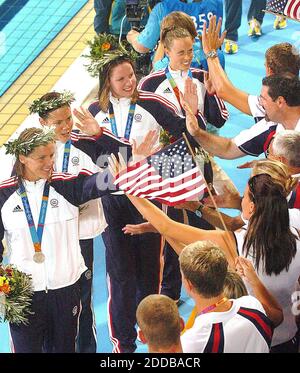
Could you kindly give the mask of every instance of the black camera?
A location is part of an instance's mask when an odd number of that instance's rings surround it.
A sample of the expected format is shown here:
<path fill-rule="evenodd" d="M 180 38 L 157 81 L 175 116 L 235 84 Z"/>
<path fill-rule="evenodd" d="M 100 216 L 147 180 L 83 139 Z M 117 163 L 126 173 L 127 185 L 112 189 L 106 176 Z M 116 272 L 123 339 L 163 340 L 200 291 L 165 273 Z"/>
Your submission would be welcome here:
<path fill-rule="evenodd" d="M 141 27 L 141 21 L 148 12 L 148 8 L 152 9 L 155 5 L 162 0 L 126 0 L 126 17 L 127 21 L 131 24 L 132 29 L 138 31 L 142 31 L 143 27 Z M 144 54 L 139 54 L 139 55 L 136 61 L 136 71 L 138 79 L 149 74 L 151 69 L 151 53 L 146 53 Z"/>
<path fill-rule="evenodd" d="M 154 6 L 154 5 L 161 1 L 162 0 L 126 0 L 126 18 L 129 23 L 131 23 L 132 28 L 138 31 L 140 31 L 140 23 L 143 17 L 147 14 L 148 10 L 148 6 L 151 10 Z"/>
<path fill-rule="evenodd" d="M 129 23 L 131 23 L 132 28 L 138 30 L 139 30 L 140 26 L 140 23 L 143 17 L 146 13 L 148 2 L 147 0 L 126 0 L 126 18 Z"/>

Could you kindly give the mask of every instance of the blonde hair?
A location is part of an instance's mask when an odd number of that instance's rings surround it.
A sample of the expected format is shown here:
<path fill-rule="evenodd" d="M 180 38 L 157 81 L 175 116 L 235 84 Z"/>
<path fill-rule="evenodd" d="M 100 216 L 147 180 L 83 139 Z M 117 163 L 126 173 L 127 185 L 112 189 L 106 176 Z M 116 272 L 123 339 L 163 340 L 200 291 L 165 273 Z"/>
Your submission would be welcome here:
<path fill-rule="evenodd" d="M 51 143 L 55 143 L 55 133 L 53 129 L 45 128 L 41 128 L 31 127 L 26 129 L 22 131 L 17 140 L 22 148 L 22 143 L 24 149 L 26 143 L 28 146 L 29 144 L 28 151 L 24 152 L 25 151 L 20 151 L 15 154 L 16 158 L 15 165 L 15 169 L 19 182 L 24 175 L 24 165 L 19 159 L 19 155 L 23 155 L 27 156 L 33 152 L 37 147 L 41 146 L 45 146 Z"/>
<path fill-rule="evenodd" d="M 146 339 L 147 343 L 153 347 L 157 347 L 159 349 L 166 349 L 178 344 L 180 339 L 181 326 L 180 317 L 177 306 L 174 300 L 164 295 L 158 294 L 153 294 L 144 298 L 140 303 L 137 308 L 136 314 L 137 322 Z"/>
<path fill-rule="evenodd" d="M 267 174 L 271 176 L 272 180 L 275 184 L 279 184 L 283 189 L 283 191 L 287 197 L 297 184 L 297 180 L 290 175 L 288 167 L 280 161 L 272 160 L 261 160 L 256 162 L 253 168 L 252 175 L 253 176 L 261 174 Z"/>
<path fill-rule="evenodd" d="M 236 299 L 249 294 L 248 293 L 246 287 L 240 275 L 233 270 L 229 268 L 226 277 L 224 284 L 224 289 L 223 291 L 225 296 L 230 299 Z"/>
<path fill-rule="evenodd" d="M 180 27 L 174 26 L 171 28 L 167 28 L 162 32 L 161 41 L 166 49 L 170 49 L 174 40 L 178 39 L 187 38 L 185 37 L 191 38 L 192 41 L 194 41 L 194 37 L 191 35 L 187 29 Z"/>
<path fill-rule="evenodd" d="M 195 38 L 197 35 L 197 31 L 195 25 L 190 16 L 189 17 L 186 13 L 179 11 L 174 11 L 164 17 L 161 23 L 161 32 L 163 33 L 166 29 L 170 29 L 173 27 L 177 27 L 185 29 L 189 32 L 192 38 Z"/>
<path fill-rule="evenodd" d="M 185 278 L 192 283 L 196 291 L 205 298 L 210 298 L 218 296 L 223 292 L 224 284 L 228 267 L 228 262 L 222 250 L 214 243 L 210 241 L 197 241 L 185 247 L 179 256 L 180 268 Z"/>

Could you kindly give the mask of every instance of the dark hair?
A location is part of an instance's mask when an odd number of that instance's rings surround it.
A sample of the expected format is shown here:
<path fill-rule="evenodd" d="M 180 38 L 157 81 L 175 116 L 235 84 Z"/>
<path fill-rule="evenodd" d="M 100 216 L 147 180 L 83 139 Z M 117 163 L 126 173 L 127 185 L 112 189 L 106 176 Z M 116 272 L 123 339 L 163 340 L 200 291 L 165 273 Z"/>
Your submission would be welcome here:
<path fill-rule="evenodd" d="M 265 86 L 269 87 L 268 93 L 274 102 L 280 95 L 284 98 L 288 106 L 293 107 L 300 106 L 300 81 L 298 77 L 294 77 L 287 73 L 283 74 L 273 75 L 263 78 L 262 83 Z"/>
<path fill-rule="evenodd" d="M 58 92 L 51 92 L 47 93 L 41 97 L 40 97 L 39 101 L 51 101 L 51 100 L 60 98 L 61 94 Z M 39 117 L 45 120 L 47 119 L 50 113 L 64 106 L 69 106 L 68 103 L 63 103 L 62 106 L 47 110 L 38 112 Z"/>
<path fill-rule="evenodd" d="M 285 191 L 280 184 L 274 183 L 270 175 L 264 174 L 259 174 L 250 178 L 248 182 L 250 199 L 255 205 L 255 210 L 249 220 L 249 227 L 246 234 L 243 248 L 246 258 L 249 254 L 254 257 L 255 267 L 257 271 L 262 264 L 263 270 L 270 276 L 273 272 L 276 276 L 283 271 L 288 269 L 291 262 L 296 253 L 296 238 L 292 233 L 290 229 L 288 208 Z"/>
<path fill-rule="evenodd" d="M 98 94 L 99 102 L 99 106 L 102 111 L 106 112 L 108 111 L 109 103 L 110 81 L 110 77 L 113 69 L 118 66 L 124 63 L 129 63 L 132 67 L 135 74 L 135 65 L 133 61 L 129 57 L 125 56 L 119 56 L 111 61 L 105 65 L 99 74 L 99 90 Z M 132 98 L 133 100 L 137 100 L 138 96 L 137 87 Z"/>
<path fill-rule="evenodd" d="M 267 49 L 265 55 L 267 67 L 271 69 L 273 74 L 279 74 L 285 72 L 289 72 L 295 76 L 299 76 L 300 62 L 300 57 L 298 52 L 294 46 L 290 43 L 284 42 L 285 43 L 276 44 Z"/>

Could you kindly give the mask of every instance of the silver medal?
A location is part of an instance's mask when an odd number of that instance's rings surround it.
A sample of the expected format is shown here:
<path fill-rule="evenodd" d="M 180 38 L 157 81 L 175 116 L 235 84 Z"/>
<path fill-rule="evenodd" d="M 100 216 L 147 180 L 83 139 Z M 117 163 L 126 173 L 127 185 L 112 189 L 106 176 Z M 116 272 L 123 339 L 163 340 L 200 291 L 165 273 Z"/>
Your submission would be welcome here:
<path fill-rule="evenodd" d="M 39 263 L 43 263 L 45 260 L 45 255 L 41 252 L 36 252 L 33 257 L 34 262 Z"/>

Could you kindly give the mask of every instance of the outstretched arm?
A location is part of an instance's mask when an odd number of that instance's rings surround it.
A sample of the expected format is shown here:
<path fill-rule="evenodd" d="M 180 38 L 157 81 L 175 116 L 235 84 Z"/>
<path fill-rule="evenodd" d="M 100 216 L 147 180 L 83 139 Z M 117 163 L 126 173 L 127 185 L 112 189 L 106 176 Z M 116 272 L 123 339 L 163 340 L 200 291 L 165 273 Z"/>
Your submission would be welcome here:
<path fill-rule="evenodd" d="M 199 127 L 194 115 L 190 110 L 187 104 L 183 102 L 183 106 L 185 110 L 186 114 L 186 126 L 189 132 L 200 145 L 207 151 L 211 154 L 219 156 L 220 158 L 229 159 L 233 159 L 241 157 L 247 155 L 241 151 L 232 139 L 217 136 L 207 132 Z"/>
<path fill-rule="evenodd" d="M 201 240 L 209 240 L 215 242 L 225 253 L 229 262 L 235 255 L 235 248 L 233 248 L 231 242 L 231 233 L 222 231 L 208 230 L 204 230 L 179 223 L 171 219 L 163 212 L 149 201 L 145 199 L 143 199 L 129 195 L 127 196 L 133 204 L 144 217 L 148 221 L 152 224 L 155 229 L 169 241 L 173 247 L 172 242 L 176 241 L 175 250 L 179 255 L 183 247 L 183 246 Z"/>
<path fill-rule="evenodd" d="M 220 229 L 224 230 L 224 227 L 220 219 L 218 212 L 213 208 L 211 208 L 198 201 L 189 201 L 175 206 L 175 208 L 179 208 L 186 209 L 193 212 L 196 212 L 196 210 L 200 210 L 202 214 L 202 218 L 212 225 Z M 232 217 L 221 212 L 220 212 L 227 229 L 230 231 L 234 231 L 242 227 L 245 223 L 238 217 Z"/>
<path fill-rule="evenodd" d="M 141 53 L 145 53 L 149 52 L 149 49 L 145 47 L 141 44 L 138 41 L 138 36 L 141 34 L 137 31 L 132 29 L 132 30 L 129 31 L 127 35 L 127 40 L 137 52 Z"/>
<path fill-rule="evenodd" d="M 221 65 L 218 57 L 214 58 L 207 58 L 210 76 L 218 96 L 231 104 L 241 111 L 249 115 L 252 115 L 248 102 L 248 93 L 241 90 L 234 86 L 227 76 Z M 219 37 L 220 33 L 221 25 L 222 20 L 220 18 L 216 25 L 216 16 L 212 16 L 210 20 L 208 28 L 204 22 L 202 37 L 202 42 L 204 53 L 206 54 L 212 51 L 216 51 L 223 42 L 226 35 L 226 31 L 222 33 L 221 37 Z"/>

